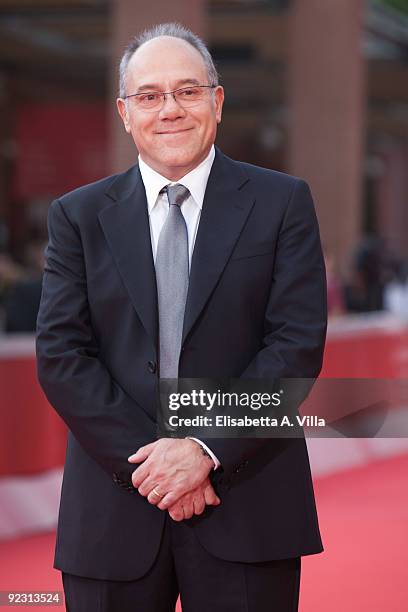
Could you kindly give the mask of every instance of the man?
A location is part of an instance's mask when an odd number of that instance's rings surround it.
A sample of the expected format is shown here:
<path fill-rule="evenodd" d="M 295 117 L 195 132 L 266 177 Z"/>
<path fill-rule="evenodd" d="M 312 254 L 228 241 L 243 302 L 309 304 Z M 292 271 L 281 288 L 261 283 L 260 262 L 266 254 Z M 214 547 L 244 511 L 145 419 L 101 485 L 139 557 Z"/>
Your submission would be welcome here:
<path fill-rule="evenodd" d="M 297 609 L 301 556 L 322 551 L 305 440 L 301 439 L 157 439 L 158 378 L 249 378 L 316 377 L 320 371 L 326 324 L 324 268 L 312 198 L 304 180 L 231 160 L 214 148 L 217 125 L 220 121 L 224 96 L 211 57 L 199 38 L 175 23 L 157 26 L 131 42 L 121 62 L 119 113 L 139 152 L 139 163 L 128 171 L 74 191 L 53 202 L 49 214 L 49 236 L 37 341 L 39 378 L 48 398 L 70 428 L 60 511 L 55 566 L 62 570 L 68 611 L 161 612 L 173 610 L 179 591 L 184 612 L 219 611 L 292 611 Z"/>

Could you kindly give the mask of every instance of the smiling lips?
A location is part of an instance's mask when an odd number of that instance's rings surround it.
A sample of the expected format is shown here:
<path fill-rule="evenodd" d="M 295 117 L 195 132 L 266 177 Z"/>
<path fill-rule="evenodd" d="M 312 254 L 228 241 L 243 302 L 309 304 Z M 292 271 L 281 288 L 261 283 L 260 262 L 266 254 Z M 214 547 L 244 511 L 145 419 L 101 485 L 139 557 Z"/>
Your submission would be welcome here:
<path fill-rule="evenodd" d="M 183 129 L 171 131 L 162 131 L 156 132 L 157 134 L 162 135 L 172 135 L 182 133 L 190 130 L 193 128 L 185 128 L 187 129 Z"/>

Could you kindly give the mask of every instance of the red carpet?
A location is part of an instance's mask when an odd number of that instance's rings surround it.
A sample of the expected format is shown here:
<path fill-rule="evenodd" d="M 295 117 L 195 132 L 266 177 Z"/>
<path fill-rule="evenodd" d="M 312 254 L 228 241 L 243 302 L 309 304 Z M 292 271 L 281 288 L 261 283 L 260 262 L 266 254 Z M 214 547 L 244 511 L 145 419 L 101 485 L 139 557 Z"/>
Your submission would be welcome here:
<path fill-rule="evenodd" d="M 315 484 L 320 520 L 325 547 L 325 554 L 303 558 L 301 601 L 300 612 L 404 612 L 408 607 L 408 454 L 322 479 Z M 44 534 L 0 543 L 0 590 L 57 590 L 62 588 L 58 572 L 52 570 L 54 535 Z M 26 607 L 18 606 L 19 610 L 42 610 L 42 607 Z"/>
<path fill-rule="evenodd" d="M 302 594 L 300 610 L 304 612 L 405 612 L 408 608 L 408 454 L 322 479 L 316 483 L 316 493 L 325 552 L 321 555 L 303 559 Z"/>

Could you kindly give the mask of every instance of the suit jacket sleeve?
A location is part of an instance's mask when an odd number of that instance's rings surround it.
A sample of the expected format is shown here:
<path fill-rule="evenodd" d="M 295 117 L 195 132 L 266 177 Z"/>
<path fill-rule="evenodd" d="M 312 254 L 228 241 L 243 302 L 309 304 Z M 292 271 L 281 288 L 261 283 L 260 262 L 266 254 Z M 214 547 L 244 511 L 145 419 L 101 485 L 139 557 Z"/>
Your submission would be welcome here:
<path fill-rule="evenodd" d="M 316 378 L 321 370 L 327 323 L 326 286 L 325 269 L 320 240 L 317 220 L 309 187 L 305 181 L 297 179 L 290 197 L 280 230 L 276 252 L 272 283 L 267 308 L 265 313 L 263 346 L 242 373 L 240 378 L 271 380 L 286 378 Z M 205 440 L 220 461 L 225 471 L 231 471 L 245 464 L 251 456 L 266 444 L 271 443 L 271 439 L 248 439 L 237 438 L 233 439 L 209 439 Z"/>
<path fill-rule="evenodd" d="M 98 344 L 93 333 L 87 298 L 87 284 L 81 239 L 78 231 L 69 220 L 60 202 L 56 200 L 51 205 L 48 218 L 49 242 L 45 253 L 46 259 L 41 300 L 37 325 L 37 360 L 39 381 L 49 401 L 66 423 L 73 434 L 89 455 L 108 473 L 128 482 L 134 467 L 127 463 L 127 457 L 141 446 L 155 439 L 155 424 L 147 414 L 119 385 L 112 377 L 98 355 Z"/>

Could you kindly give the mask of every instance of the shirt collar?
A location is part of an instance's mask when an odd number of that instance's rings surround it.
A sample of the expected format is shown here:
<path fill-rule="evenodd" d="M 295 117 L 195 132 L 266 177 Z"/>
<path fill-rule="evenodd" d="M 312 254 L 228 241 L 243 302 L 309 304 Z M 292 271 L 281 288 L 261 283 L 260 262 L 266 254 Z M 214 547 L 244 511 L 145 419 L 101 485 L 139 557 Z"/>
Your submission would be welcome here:
<path fill-rule="evenodd" d="M 210 150 L 208 155 L 199 165 L 176 182 L 183 185 L 189 190 L 192 197 L 201 210 L 202 207 L 208 179 L 215 156 L 214 144 Z M 175 182 L 168 179 L 157 172 L 144 162 L 139 153 L 139 167 L 146 193 L 149 215 L 157 202 L 159 192 L 168 184 L 174 184 Z"/>

